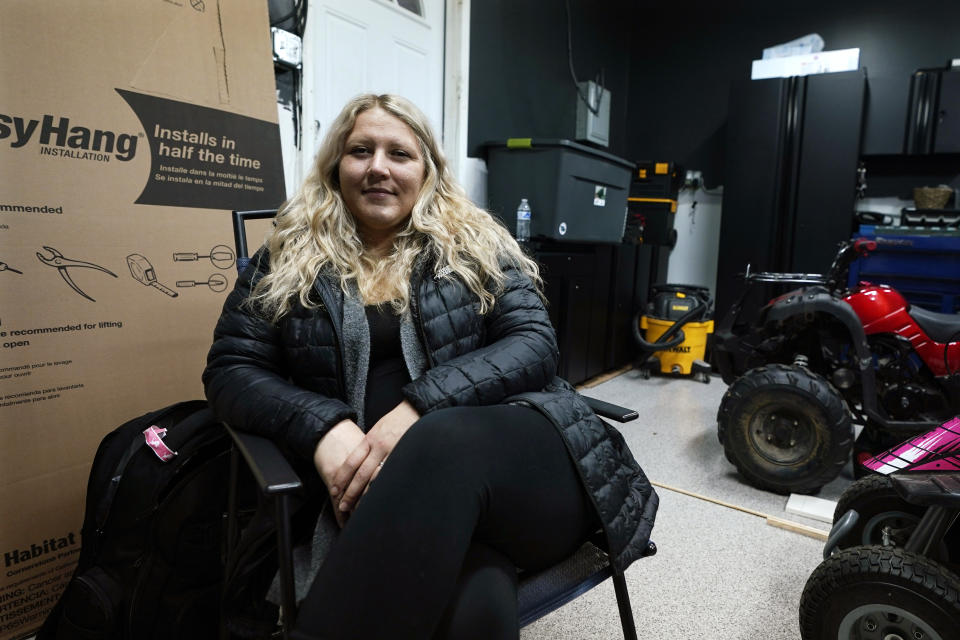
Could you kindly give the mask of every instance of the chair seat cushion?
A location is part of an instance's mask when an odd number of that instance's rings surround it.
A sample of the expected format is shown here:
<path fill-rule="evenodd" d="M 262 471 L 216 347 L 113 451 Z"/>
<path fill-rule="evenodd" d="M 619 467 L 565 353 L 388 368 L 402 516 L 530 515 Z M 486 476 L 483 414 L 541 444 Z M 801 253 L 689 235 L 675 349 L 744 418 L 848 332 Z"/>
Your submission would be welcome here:
<path fill-rule="evenodd" d="M 562 606 L 610 577 L 612 572 L 607 554 L 588 541 L 575 553 L 560 563 L 538 572 L 523 572 L 519 573 L 518 606 L 520 626 L 524 626 Z"/>

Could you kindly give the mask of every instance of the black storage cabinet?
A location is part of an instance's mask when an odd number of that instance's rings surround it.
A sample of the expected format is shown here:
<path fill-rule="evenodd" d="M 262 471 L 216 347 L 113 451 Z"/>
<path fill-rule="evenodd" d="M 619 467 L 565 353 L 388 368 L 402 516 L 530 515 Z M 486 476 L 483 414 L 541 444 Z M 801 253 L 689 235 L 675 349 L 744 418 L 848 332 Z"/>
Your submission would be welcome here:
<path fill-rule="evenodd" d="M 633 362 L 638 356 L 631 326 L 634 314 L 645 307 L 650 279 L 651 248 L 644 245 L 623 244 L 577 243 L 544 241 L 531 243 L 532 254 L 541 266 L 545 285 L 544 292 L 548 300 L 547 308 L 559 342 L 560 358 L 558 374 L 573 384 L 578 384 L 603 373 Z"/>
<path fill-rule="evenodd" d="M 503 220 L 512 233 L 516 233 L 516 210 L 522 198 L 526 198 L 531 208 L 531 237 L 572 242 L 619 243 L 623 238 L 628 191 L 634 164 L 611 154 L 566 140 L 534 139 L 530 140 L 487 143 L 489 209 Z"/>
<path fill-rule="evenodd" d="M 862 70 L 802 77 L 745 81 L 732 87 L 728 122 L 722 221 L 721 226 L 716 304 L 717 315 L 721 318 L 745 289 L 740 276 L 749 262 L 752 270 L 825 273 L 836 253 L 838 243 L 849 238 L 853 230 L 856 186 L 866 83 Z"/>
<path fill-rule="evenodd" d="M 960 153 L 960 89 L 960 71 L 944 69 L 920 69 L 911 76 L 907 126 L 904 149 L 906 154 L 923 154 Z"/>

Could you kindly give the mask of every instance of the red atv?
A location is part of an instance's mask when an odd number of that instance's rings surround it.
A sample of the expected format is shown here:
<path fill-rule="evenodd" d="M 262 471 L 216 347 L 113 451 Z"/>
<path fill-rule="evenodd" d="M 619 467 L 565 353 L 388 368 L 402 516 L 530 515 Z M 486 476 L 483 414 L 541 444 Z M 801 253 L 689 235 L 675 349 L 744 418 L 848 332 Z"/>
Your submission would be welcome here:
<path fill-rule="evenodd" d="M 864 426 L 855 446 L 860 457 L 877 452 L 912 435 L 928 430 L 960 411 L 960 315 L 938 313 L 911 306 L 894 288 L 862 282 L 850 290 L 846 283 L 851 262 L 877 248 L 875 242 L 860 240 L 843 243 L 827 274 L 749 273 L 744 274 L 748 289 L 722 320 L 715 335 L 713 362 L 729 386 L 718 411 L 718 434 L 727 458 L 752 485 L 779 493 L 814 493 L 838 475 L 854 448 L 853 422 Z M 750 303 L 761 288 L 768 298 L 771 286 L 802 285 L 761 305 Z"/>

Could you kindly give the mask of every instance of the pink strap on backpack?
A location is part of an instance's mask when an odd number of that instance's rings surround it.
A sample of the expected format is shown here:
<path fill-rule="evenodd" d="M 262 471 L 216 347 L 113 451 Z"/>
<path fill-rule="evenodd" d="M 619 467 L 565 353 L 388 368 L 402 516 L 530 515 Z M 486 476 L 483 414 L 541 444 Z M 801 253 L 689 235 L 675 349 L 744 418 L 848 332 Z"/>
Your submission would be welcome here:
<path fill-rule="evenodd" d="M 178 454 L 169 448 L 161 439 L 167 434 L 167 429 L 163 428 L 159 428 L 154 425 L 143 431 L 146 443 L 150 447 L 160 460 L 167 462 Z"/>

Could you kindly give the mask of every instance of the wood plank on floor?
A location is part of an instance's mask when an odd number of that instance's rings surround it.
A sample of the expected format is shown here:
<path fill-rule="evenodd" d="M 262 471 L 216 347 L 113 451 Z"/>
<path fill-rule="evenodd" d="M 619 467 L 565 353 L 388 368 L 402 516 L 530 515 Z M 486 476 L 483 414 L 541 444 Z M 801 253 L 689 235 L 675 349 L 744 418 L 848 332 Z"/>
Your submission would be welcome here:
<path fill-rule="evenodd" d="M 651 485 L 685 495 L 762 518 L 769 525 L 820 540 L 826 541 L 829 532 L 817 528 L 783 519 L 760 511 L 736 505 L 732 503 L 654 481 L 651 481 Z"/>

